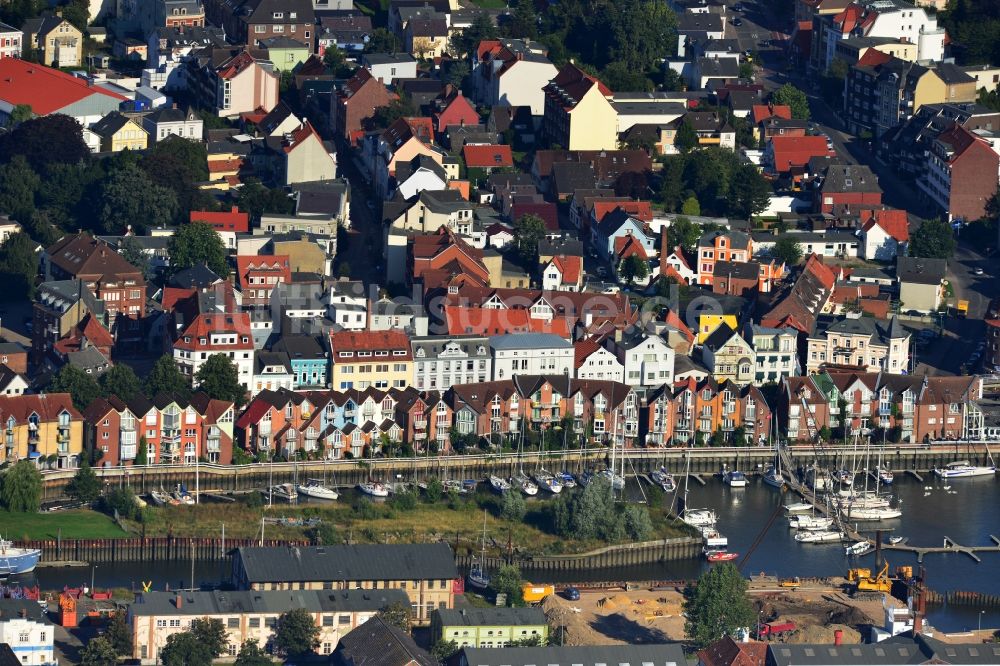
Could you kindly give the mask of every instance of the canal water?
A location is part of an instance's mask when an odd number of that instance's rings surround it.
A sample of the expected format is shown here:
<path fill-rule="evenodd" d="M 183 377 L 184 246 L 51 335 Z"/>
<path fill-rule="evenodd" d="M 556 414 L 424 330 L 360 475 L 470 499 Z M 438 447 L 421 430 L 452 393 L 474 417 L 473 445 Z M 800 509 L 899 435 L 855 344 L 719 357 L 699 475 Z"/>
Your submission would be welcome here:
<path fill-rule="evenodd" d="M 719 530 L 728 537 L 730 550 L 745 554 L 759 537 L 760 542 L 742 568 L 745 574 L 764 572 L 784 577 L 825 577 L 845 574 L 850 566 L 874 566 L 873 554 L 857 560 L 847 559 L 841 544 L 802 544 L 795 542 L 783 510 L 762 537 L 761 533 L 780 504 L 798 501 L 794 495 L 783 494 L 753 477 L 745 489 L 732 489 L 715 477 L 702 486 L 692 483 L 687 501 L 690 508 L 712 508 L 719 514 Z M 922 482 L 899 473 L 888 492 L 896 498 L 904 513 L 900 519 L 860 526 L 859 531 L 873 535 L 877 525 L 908 538 L 909 545 L 941 546 L 945 535 L 961 545 L 991 545 L 990 534 L 1000 536 L 1000 483 L 995 477 L 950 480 L 950 490 L 931 476 Z M 38 569 L 34 574 L 16 579 L 16 583 L 41 585 L 45 590 L 89 584 L 92 578 L 98 588 L 117 587 L 140 589 L 143 581 L 150 582 L 155 590 L 199 583 L 216 583 L 229 577 L 228 562 L 195 562 L 193 579 L 189 562 L 144 564 L 131 562 L 82 568 Z M 960 553 L 926 555 L 924 563 L 929 588 L 941 593 L 954 590 L 1000 595 L 1000 553 L 980 553 L 981 564 Z M 557 582 L 595 580 L 687 579 L 697 577 L 708 565 L 700 559 L 637 567 L 566 573 L 551 572 L 536 576 L 536 582 Z M 976 628 L 980 620 L 978 608 L 945 606 L 930 608 L 929 621 L 944 632 Z M 907 564 L 917 566 L 915 554 L 885 551 L 890 567 Z M 982 627 L 1000 627 L 1000 608 L 991 608 L 982 615 Z M 641 494 L 631 478 L 627 494 L 634 497 Z"/>

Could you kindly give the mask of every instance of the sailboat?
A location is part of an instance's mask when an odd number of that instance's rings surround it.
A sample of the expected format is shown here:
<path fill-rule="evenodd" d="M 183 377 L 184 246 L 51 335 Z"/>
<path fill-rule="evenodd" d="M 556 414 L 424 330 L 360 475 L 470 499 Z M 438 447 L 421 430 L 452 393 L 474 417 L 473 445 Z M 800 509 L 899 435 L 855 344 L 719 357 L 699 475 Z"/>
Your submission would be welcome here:
<path fill-rule="evenodd" d="M 785 485 L 785 481 L 781 473 L 780 469 L 773 464 L 769 464 L 765 470 L 763 477 L 763 482 L 768 485 L 780 489 Z"/>
<path fill-rule="evenodd" d="M 794 529 L 806 531 L 827 530 L 832 526 L 834 522 L 833 518 L 820 516 L 800 515 L 796 515 L 789 518 L 789 526 Z"/>
<path fill-rule="evenodd" d="M 714 526 L 717 521 L 717 515 L 715 511 L 710 509 L 689 509 L 687 499 L 689 490 L 690 478 L 690 456 L 687 456 L 687 465 L 685 475 L 684 508 L 681 514 L 682 521 L 689 525 L 698 528 Z"/>
<path fill-rule="evenodd" d="M 488 482 L 491 488 L 497 493 L 502 495 L 511 489 L 511 484 L 500 477 L 491 474 L 488 478 Z"/>
<path fill-rule="evenodd" d="M 550 493 L 555 494 L 560 494 L 563 488 L 563 484 L 550 473 L 543 468 L 541 468 L 532 476 L 539 488 L 543 489 Z"/>
<path fill-rule="evenodd" d="M 836 531 L 806 531 L 795 534 L 794 539 L 800 543 L 822 543 L 840 541 L 846 536 L 842 532 Z"/>
<path fill-rule="evenodd" d="M 523 469 L 523 457 L 524 425 L 524 416 L 522 411 L 521 420 L 521 425 L 519 434 L 518 453 L 518 470 L 512 478 L 512 484 L 516 486 L 527 496 L 534 496 L 538 494 L 538 486 L 533 483 Z"/>
<path fill-rule="evenodd" d="M 676 484 L 673 475 L 667 472 L 662 466 L 659 470 L 655 470 L 650 473 L 650 476 L 653 482 L 661 487 L 666 492 L 673 492 L 676 488 Z"/>
<path fill-rule="evenodd" d="M 478 560 L 474 559 L 467 578 L 470 587 L 474 589 L 485 590 L 490 585 L 490 577 L 485 568 L 486 528 L 486 511 L 484 511 L 484 525 L 482 547 L 480 558 Z"/>
<path fill-rule="evenodd" d="M 318 499 L 334 500 L 338 499 L 339 495 L 336 491 L 325 486 L 321 480 L 317 479 L 307 479 L 306 484 L 297 484 L 296 489 L 299 494 Z"/>
<path fill-rule="evenodd" d="M 934 473 L 937 477 L 943 479 L 966 478 L 995 475 L 996 471 L 996 467 L 990 455 L 990 464 L 986 466 L 979 466 L 973 465 L 965 460 L 952 462 L 941 468 L 934 468 Z"/>

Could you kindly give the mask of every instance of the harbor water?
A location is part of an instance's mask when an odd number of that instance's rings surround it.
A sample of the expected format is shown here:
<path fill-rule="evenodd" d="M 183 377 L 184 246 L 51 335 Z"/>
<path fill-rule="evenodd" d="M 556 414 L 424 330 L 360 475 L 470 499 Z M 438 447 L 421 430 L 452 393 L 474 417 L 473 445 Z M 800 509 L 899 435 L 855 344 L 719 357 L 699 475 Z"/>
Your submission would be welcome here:
<path fill-rule="evenodd" d="M 720 478 L 706 478 L 706 485 L 691 484 L 687 504 L 692 508 L 712 508 L 719 514 L 718 529 L 728 537 L 730 550 L 741 553 L 739 564 L 777 510 L 778 515 L 741 568 L 746 575 L 764 572 L 784 577 L 820 577 L 843 576 L 850 566 L 875 567 L 873 554 L 857 560 L 846 558 L 842 544 L 799 544 L 794 539 L 781 505 L 799 500 L 793 493 L 782 493 L 752 477 L 746 488 L 736 490 L 723 484 Z M 989 535 L 1000 535 L 1000 481 L 993 477 L 949 480 L 946 484 L 928 475 L 923 482 L 899 473 L 894 484 L 885 491 L 897 498 L 904 513 L 900 519 L 859 525 L 857 530 L 872 537 L 878 526 L 908 539 L 907 543 L 916 546 L 941 546 L 945 536 L 962 545 L 994 545 Z M 190 562 L 158 562 L 153 566 L 132 562 L 76 568 L 44 568 L 11 581 L 23 584 L 39 584 L 44 590 L 94 583 L 98 588 L 117 587 L 141 590 L 142 582 L 151 583 L 152 589 L 185 587 L 191 584 L 214 584 L 229 578 L 229 565 L 225 562 L 195 562 L 193 578 Z M 1000 553 L 980 552 L 981 564 L 963 553 L 929 554 L 924 558 L 928 587 L 939 593 L 961 590 L 1000 596 Z M 695 559 L 637 567 L 544 574 L 552 580 L 536 582 L 655 580 L 695 579 L 709 564 Z M 1000 608 L 979 609 L 967 606 L 932 606 L 929 610 L 930 623 L 944 632 L 977 628 L 981 619 L 983 627 L 1000 627 Z M 897 565 L 917 565 L 915 554 L 885 550 L 892 571 Z M 629 478 L 628 496 L 641 497 L 637 482 Z"/>

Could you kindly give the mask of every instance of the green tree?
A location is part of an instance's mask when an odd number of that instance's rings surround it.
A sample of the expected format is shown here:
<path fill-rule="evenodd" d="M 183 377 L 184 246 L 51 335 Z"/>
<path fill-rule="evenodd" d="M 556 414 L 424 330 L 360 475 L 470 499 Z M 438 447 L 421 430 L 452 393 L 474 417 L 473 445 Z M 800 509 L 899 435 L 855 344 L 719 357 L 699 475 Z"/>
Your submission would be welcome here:
<path fill-rule="evenodd" d="M 728 199 L 730 215 L 746 219 L 765 211 L 770 203 L 771 193 L 771 188 L 768 182 L 753 164 L 743 164 L 736 168 L 732 175 Z"/>
<path fill-rule="evenodd" d="M 685 217 L 677 217 L 668 228 L 668 243 L 671 248 L 679 246 L 686 250 L 691 250 L 695 248 L 702 234 L 702 228 Z"/>
<path fill-rule="evenodd" d="M 772 102 L 776 105 L 786 105 L 790 108 L 793 119 L 809 120 L 810 116 L 810 110 L 806 94 L 791 83 L 786 83 L 778 89 L 772 95 Z"/>
<path fill-rule="evenodd" d="M 746 594 L 748 585 L 746 580 L 732 563 L 722 563 L 711 568 L 699 578 L 695 587 L 686 591 L 686 599 L 684 606 L 687 618 L 685 631 L 690 641 L 699 649 L 704 648 L 726 635 L 736 637 L 741 629 L 748 629 L 757 618 Z"/>
<path fill-rule="evenodd" d="M 274 645 L 282 654 L 290 656 L 304 655 L 314 650 L 319 644 L 319 630 L 308 610 L 297 608 L 286 612 L 279 616 L 274 638 Z"/>
<path fill-rule="evenodd" d="M 665 156 L 662 160 L 661 179 L 660 189 L 657 196 L 658 199 L 668 211 L 675 212 L 679 209 L 686 197 L 684 190 L 684 174 L 686 167 L 687 157 L 682 154 Z"/>
<path fill-rule="evenodd" d="M 161 662 L 165 666 L 210 666 L 214 658 L 208 646 L 201 643 L 198 638 L 190 630 L 170 635 L 160 653 Z"/>
<path fill-rule="evenodd" d="M 409 634 L 412 622 L 411 615 L 411 610 L 409 606 L 397 602 L 385 606 L 378 611 L 377 616 L 388 624 L 396 627 Z"/>
<path fill-rule="evenodd" d="M 228 641 L 226 629 L 222 621 L 216 618 L 197 618 L 192 620 L 189 630 L 199 642 L 212 655 L 213 659 L 222 655 L 227 649 Z"/>
<path fill-rule="evenodd" d="M 430 655 L 440 663 L 443 664 L 450 658 L 458 652 L 460 648 L 456 642 L 452 640 L 446 640 L 442 638 L 435 642 L 430 651 Z"/>
<path fill-rule="evenodd" d="M 39 511 L 42 489 L 42 477 L 35 464 L 27 460 L 21 460 L 7 468 L 0 480 L 0 501 L 9 512 L 32 513 Z"/>
<path fill-rule="evenodd" d="M 633 254 L 622 261 L 619 270 L 619 276 L 629 284 L 645 279 L 649 274 L 649 268 L 647 262 Z"/>
<path fill-rule="evenodd" d="M 336 77 L 345 78 L 350 75 L 351 69 L 348 63 L 345 53 L 335 44 L 331 44 L 325 48 L 323 59 L 324 66 Z"/>
<path fill-rule="evenodd" d="M 44 166 L 53 163 L 75 164 L 88 162 L 92 155 L 82 136 L 83 127 L 72 117 L 60 113 L 33 118 L 23 122 L 10 132 L 0 135 L 0 162 L 7 162 L 17 155 L 23 155 L 36 171 L 42 171 Z"/>
<path fill-rule="evenodd" d="M 481 40 L 488 39 L 496 39 L 499 35 L 498 30 L 492 19 L 484 12 L 478 12 L 469 27 L 462 31 L 456 32 L 451 38 L 451 43 L 454 54 L 463 57 L 469 57 Z"/>
<path fill-rule="evenodd" d="M 177 203 L 174 219 L 178 222 L 186 221 L 190 210 L 215 209 L 217 205 L 216 200 L 202 191 L 197 184 L 208 179 L 207 156 L 206 144 L 201 141 L 171 135 L 165 139 L 157 142 L 147 152 L 139 165 L 154 184 L 161 186 L 174 193 Z"/>
<path fill-rule="evenodd" d="M 778 238 L 770 254 L 776 261 L 783 262 L 790 267 L 796 265 L 802 257 L 802 246 L 796 241 L 792 235 L 783 235 Z"/>
<path fill-rule="evenodd" d="M 258 220 L 263 213 L 279 214 L 291 214 L 294 210 L 294 201 L 283 191 L 279 189 L 271 189 L 262 185 L 259 180 L 249 177 L 236 194 L 233 202 L 239 209 L 248 213 L 251 219 Z"/>
<path fill-rule="evenodd" d="M 463 60 L 458 60 L 450 63 L 447 70 L 446 82 L 458 88 L 462 88 L 467 78 L 470 74 L 469 65 Z"/>
<path fill-rule="evenodd" d="M 7 126 L 8 128 L 12 129 L 21 123 L 34 117 L 34 113 L 30 104 L 17 104 L 10 112 L 8 117 Z"/>
<path fill-rule="evenodd" d="M 150 277 L 152 273 L 150 261 L 142 246 L 134 235 L 127 235 L 121 240 L 119 248 L 120 253 L 125 260 L 143 273 L 144 277 Z"/>
<path fill-rule="evenodd" d="M 105 636 L 98 636 L 86 642 L 86 644 L 80 652 L 80 666 L 116 666 L 118 655 L 113 644 Z"/>
<path fill-rule="evenodd" d="M 100 496 L 101 488 L 101 484 L 86 458 L 84 456 L 80 466 L 74 476 L 66 486 L 66 493 L 72 498 L 80 502 L 88 505 L 94 502 Z"/>
<path fill-rule="evenodd" d="M 8 213 L 20 220 L 30 215 L 34 207 L 36 191 L 40 188 L 41 180 L 23 155 L 15 155 L 9 163 L 0 165 L 0 211 Z"/>
<path fill-rule="evenodd" d="M 133 162 L 125 162 L 112 170 L 101 184 L 98 192 L 95 212 L 100 224 L 100 231 L 111 234 L 122 234 L 130 227 L 138 229 L 165 225 L 173 221 L 178 205 L 176 194 L 171 189 L 154 183 L 149 177 L 146 172 Z"/>
<path fill-rule="evenodd" d="M 616 61 L 608 64 L 601 73 L 601 80 L 614 92 L 625 91 L 636 92 L 652 91 L 652 83 L 646 76 L 643 70 L 631 69 L 625 62 Z"/>
<path fill-rule="evenodd" d="M 389 105 L 380 107 L 375 110 L 372 120 L 376 128 L 385 129 L 401 118 L 412 117 L 418 115 L 418 109 L 408 95 L 400 93 L 397 98 L 391 101 Z"/>
<path fill-rule="evenodd" d="M 28 235 L 22 232 L 18 232 L 7 237 L 0 246 L 0 278 L 6 286 L 0 296 L 1 300 L 22 300 L 29 299 L 33 296 L 35 287 L 35 280 L 38 273 L 38 258 L 36 252 L 36 245 Z"/>
<path fill-rule="evenodd" d="M 186 398 L 190 391 L 190 386 L 187 379 L 179 370 L 172 356 L 163 354 L 154 364 L 150 372 L 145 379 L 145 393 L 151 398 L 161 392 Z"/>
<path fill-rule="evenodd" d="M 681 214 L 687 216 L 701 216 L 701 210 L 700 203 L 696 196 L 692 195 L 685 199 L 681 207 Z"/>
<path fill-rule="evenodd" d="M 125 401 L 131 400 L 135 396 L 141 393 L 141 386 L 139 378 L 131 367 L 123 363 L 119 363 L 111 368 L 100 377 L 98 384 L 104 396 L 116 396 Z"/>
<path fill-rule="evenodd" d="M 680 124 L 675 135 L 674 143 L 678 150 L 684 153 L 691 151 L 699 145 L 699 139 L 697 134 L 689 120 L 685 117 Z"/>
<path fill-rule="evenodd" d="M 525 214 L 515 221 L 513 231 L 513 242 L 515 250 L 524 265 L 524 268 L 530 271 L 537 267 L 539 259 L 538 250 L 538 244 L 544 238 L 546 230 L 544 221 L 541 217 L 531 214 Z"/>
<path fill-rule="evenodd" d="M 928 219 L 923 221 L 917 229 L 911 234 L 909 251 L 911 257 L 950 259 L 953 255 L 956 247 L 956 242 L 950 225 L 941 219 Z"/>
<path fill-rule="evenodd" d="M 504 565 L 491 577 L 490 588 L 497 594 L 506 594 L 507 606 L 514 606 L 523 605 L 522 584 L 522 579 L 520 570 L 517 566 L 511 565 Z"/>
<path fill-rule="evenodd" d="M 401 50 L 402 46 L 396 35 L 386 28 L 379 27 L 373 30 L 369 40 L 364 49 L 366 53 L 395 53 Z"/>
<path fill-rule="evenodd" d="M 101 391 L 97 383 L 92 376 L 72 365 L 65 365 L 48 385 L 48 393 L 70 393 L 74 405 L 78 410 L 83 411 L 95 399 L 100 396 Z"/>
<path fill-rule="evenodd" d="M 144 466 L 148 464 L 148 442 L 144 434 L 140 435 L 137 450 L 136 457 L 134 460 L 134 466 Z"/>
<path fill-rule="evenodd" d="M 627 504 L 622 512 L 622 517 L 626 534 L 629 539 L 633 541 L 645 541 L 651 537 L 653 533 L 653 525 L 648 511 L 645 506 L 637 504 Z"/>
<path fill-rule="evenodd" d="M 124 612 L 117 612 L 112 618 L 103 636 L 112 646 L 116 654 L 121 657 L 131 657 L 133 654 L 133 640 L 126 621 L 126 617 Z"/>
<path fill-rule="evenodd" d="M 533 0 L 517 0 L 509 20 L 504 27 L 504 32 L 506 36 L 517 39 L 536 39 L 538 35 L 537 16 Z"/>
<path fill-rule="evenodd" d="M 195 380 L 199 389 L 204 392 L 210 397 L 215 399 L 232 401 L 239 407 L 244 403 L 246 388 L 239 382 L 237 368 L 225 354 L 211 354 L 195 375 Z"/>
<path fill-rule="evenodd" d="M 168 241 L 168 250 L 171 268 L 174 272 L 203 263 L 214 272 L 223 277 L 228 275 L 229 271 L 227 260 L 228 253 L 220 237 L 211 226 L 203 222 L 191 222 L 180 226 Z"/>
<path fill-rule="evenodd" d="M 317 545 L 333 545 L 339 543 L 340 539 L 335 526 L 330 521 L 324 521 L 310 530 L 311 540 Z"/>
<path fill-rule="evenodd" d="M 525 500 L 521 493 L 513 488 L 504 494 L 501 501 L 501 508 L 500 515 L 503 519 L 511 522 L 518 523 L 522 521 L 526 513 L 527 508 Z"/>
<path fill-rule="evenodd" d="M 259 646 L 255 640 L 248 640 L 243 643 L 235 660 L 235 666 L 273 666 L 274 663 L 265 650 Z"/>

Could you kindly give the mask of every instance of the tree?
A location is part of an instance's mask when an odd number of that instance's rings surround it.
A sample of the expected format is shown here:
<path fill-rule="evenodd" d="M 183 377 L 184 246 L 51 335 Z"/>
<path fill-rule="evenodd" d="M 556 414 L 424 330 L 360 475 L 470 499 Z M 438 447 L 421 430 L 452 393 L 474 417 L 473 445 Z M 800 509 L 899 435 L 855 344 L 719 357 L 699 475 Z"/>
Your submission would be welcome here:
<path fill-rule="evenodd" d="M 503 565 L 492 577 L 490 583 L 490 588 L 497 594 L 505 594 L 508 607 L 523 604 L 522 585 L 522 581 L 520 569 L 516 566 L 512 565 Z"/>
<path fill-rule="evenodd" d="M 677 217 L 668 228 L 668 242 L 670 248 L 679 246 L 686 250 L 692 250 L 696 245 L 702 234 L 702 230 L 700 226 L 692 222 L 685 217 Z"/>
<path fill-rule="evenodd" d="M 460 648 L 456 642 L 452 640 L 446 640 L 442 638 L 437 641 L 430 649 L 430 655 L 440 663 L 443 664 L 451 657 L 458 652 Z"/>
<path fill-rule="evenodd" d="M 698 200 L 693 194 L 686 199 L 685 199 L 681 207 L 681 214 L 688 216 L 700 216 L 701 214 L 700 202 Z"/>
<path fill-rule="evenodd" d="M 35 170 L 40 172 L 45 165 L 53 163 L 75 164 L 88 161 L 92 153 L 82 137 L 83 127 L 72 117 L 61 114 L 53 114 L 30 119 L 20 123 L 13 131 L 0 136 L 0 162 L 7 162 L 17 155 L 23 155 Z"/>
<path fill-rule="evenodd" d="M 676 133 L 674 143 L 678 150 L 683 153 L 687 153 L 699 145 L 699 140 L 697 134 L 689 120 L 685 117 L 680 124 Z"/>
<path fill-rule="evenodd" d="M 92 376 L 74 366 L 66 364 L 48 385 L 48 393 L 70 393 L 74 406 L 82 412 L 95 398 L 99 397 L 101 392 L 99 386 Z"/>
<path fill-rule="evenodd" d="M 143 273 L 144 277 L 150 277 L 152 272 L 150 261 L 143 247 L 134 235 L 127 235 L 121 241 L 119 247 L 120 253 L 125 260 Z"/>
<path fill-rule="evenodd" d="M 753 164 L 743 164 L 736 168 L 731 178 L 729 195 L 726 199 L 729 203 L 729 215 L 747 219 L 766 210 L 770 203 L 771 193 L 771 188 L 768 182 Z"/>
<path fill-rule="evenodd" d="M 212 271 L 223 277 L 228 275 L 227 251 L 220 237 L 212 227 L 204 222 L 191 222 L 180 226 L 168 241 L 168 250 L 171 268 L 174 272 L 203 263 Z"/>
<path fill-rule="evenodd" d="M 38 260 L 36 252 L 36 245 L 28 235 L 22 232 L 17 232 L 7 237 L 0 246 L 0 277 L 3 281 L 4 289 L 0 299 L 5 300 L 19 300 L 30 299 L 34 293 L 35 281 L 38 271 Z"/>
<path fill-rule="evenodd" d="M 319 644 L 319 630 L 310 614 L 306 609 L 298 608 L 286 612 L 279 616 L 274 638 L 274 645 L 282 654 L 293 656 L 306 654 L 314 650 Z"/>
<path fill-rule="evenodd" d="M 208 180 L 207 157 L 207 148 L 203 142 L 177 136 L 170 134 L 166 139 L 156 142 L 143 157 L 140 165 L 152 182 L 173 192 L 177 201 L 177 222 L 183 221 L 191 210 L 214 209 L 217 205 L 215 200 L 198 187 L 197 183 Z"/>
<path fill-rule="evenodd" d="M 215 399 L 233 401 L 238 407 L 243 404 L 246 390 L 239 382 L 237 368 L 225 354 L 211 354 L 195 375 L 195 380 L 200 390 Z"/>
<path fill-rule="evenodd" d="M 739 630 L 749 628 L 755 620 L 756 616 L 746 596 L 747 581 L 732 563 L 723 563 L 710 569 L 700 577 L 694 589 L 686 591 L 687 598 L 684 607 L 687 617 L 685 631 L 689 639 L 700 650 L 726 635 L 736 637 Z"/>
<path fill-rule="evenodd" d="M 131 400 L 135 396 L 141 392 L 140 380 L 132 368 L 124 363 L 119 363 L 111 368 L 100 377 L 98 384 L 104 396 L 116 396 L 125 401 Z"/>
<path fill-rule="evenodd" d="M 601 80 L 613 91 L 631 91 L 636 92 L 651 91 L 652 83 L 646 76 L 643 70 L 630 69 L 628 65 L 620 60 L 608 64 L 601 73 Z"/>
<path fill-rule="evenodd" d="M 527 508 L 526 503 L 520 492 L 518 492 L 512 491 L 504 493 L 501 502 L 501 507 L 500 516 L 505 520 L 516 523 L 522 521 L 526 513 Z"/>
<path fill-rule="evenodd" d="M 345 53 L 335 44 L 330 43 L 325 49 L 323 57 L 324 66 L 336 77 L 343 78 L 350 76 L 353 70 L 347 60 Z"/>
<path fill-rule="evenodd" d="M 121 657 L 131 657 L 133 654 L 133 640 L 126 621 L 126 614 L 123 612 L 117 612 L 112 618 L 103 636 L 112 646 L 116 654 Z"/>
<path fill-rule="evenodd" d="M 382 129 L 387 128 L 400 118 L 409 117 L 417 115 L 417 109 L 408 95 L 401 94 L 388 105 L 380 107 L 375 110 L 372 121 L 376 127 Z"/>
<path fill-rule="evenodd" d="M 677 211 L 686 197 L 684 190 L 684 172 L 686 168 L 687 157 L 682 154 L 665 156 L 662 160 L 661 182 L 658 199 L 668 211 Z"/>
<path fill-rule="evenodd" d="M 633 541 L 643 541 L 649 539 L 653 532 L 653 525 L 648 511 L 645 506 L 637 504 L 627 504 L 622 513 L 624 528 L 628 538 Z"/>
<path fill-rule="evenodd" d="M 802 248 L 792 235 L 783 235 L 778 238 L 771 252 L 771 256 L 777 261 L 782 262 L 789 266 L 793 266 L 799 262 L 802 256 Z"/>
<path fill-rule="evenodd" d="M 144 434 L 140 435 L 137 450 L 136 457 L 134 460 L 134 466 L 144 466 L 148 464 L 148 442 Z"/>
<path fill-rule="evenodd" d="M 926 219 L 920 225 L 911 235 L 909 252 L 912 257 L 950 259 L 954 253 L 956 245 L 952 229 L 946 222 L 940 219 Z"/>
<path fill-rule="evenodd" d="M 339 537 L 335 526 L 331 522 L 325 521 L 311 529 L 311 537 L 313 542 L 317 545 L 333 545 L 339 543 Z"/>
<path fill-rule="evenodd" d="M 795 119 L 808 120 L 810 117 L 810 110 L 806 94 L 791 83 L 786 83 L 772 94 L 772 102 L 776 105 L 785 105 L 790 107 L 792 117 Z"/>
<path fill-rule="evenodd" d="M 366 53 L 395 53 L 401 49 L 401 45 L 397 36 L 386 28 L 377 28 L 373 30 L 369 40 L 364 49 Z"/>
<path fill-rule="evenodd" d="M 145 379 L 145 393 L 151 398 L 161 392 L 182 397 L 186 397 L 190 392 L 190 386 L 187 379 L 179 370 L 172 356 L 162 355 L 154 364 L 150 372 Z"/>
<path fill-rule="evenodd" d="M 630 284 L 638 280 L 642 280 L 648 277 L 649 271 L 648 264 L 635 254 L 629 256 L 621 262 L 619 269 L 620 277 Z"/>
<path fill-rule="evenodd" d="M 96 204 L 96 216 L 100 223 L 100 231 L 111 234 L 123 234 L 130 226 L 134 229 L 141 229 L 147 226 L 162 226 L 172 222 L 178 208 L 177 196 L 173 190 L 153 182 L 144 170 L 132 161 L 126 161 L 111 170 L 99 187 Z"/>
<path fill-rule="evenodd" d="M 521 216 L 514 224 L 513 235 L 513 241 L 514 247 L 524 266 L 529 271 L 534 269 L 538 263 L 538 242 L 544 238 L 546 229 L 544 221 L 541 217 L 531 214 Z"/>
<path fill-rule="evenodd" d="M 506 36 L 518 39 L 536 39 L 538 35 L 537 15 L 535 9 L 534 0 L 517 0 L 509 19 L 504 27 L 504 32 Z"/>
<path fill-rule="evenodd" d="M 28 460 L 21 460 L 9 467 L 0 479 L 0 501 L 9 512 L 32 513 L 39 511 L 42 489 L 42 477 L 35 464 Z"/>
<path fill-rule="evenodd" d="M 221 656 L 227 647 L 228 643 L 226 628 L 221 620 L 214 618 L 197 618 L 192 620 L 189 631 L 193 634 L 200 644 L 206 648 L 213 658 Z"/>
<path fill-rule="evenodd" d="M 101 484 L 86 458 L 81 461 L 81 464 L 74 476 L 66 486 L 66 493 L 72 498 L 84 504 L 91 504 L 100 496 L 101 488 Z"/>
<path fill-rule="evenodd" d="M 397 602 L 385 606 L 378 611 L 377 616 L 388 624 L 396 627 L 409 634 L 411 626 L 411 611 L 410 607 Z"/>
<path fill-rule="evenodd" d="M 279 189 L 271 189 L 263 186 L 258 179 L 248 178 L 240 188 L 234 199 L 235 205 L 241 210 L 247 212 L 252 219 L 258 220 L 263 213 L 281 214 L 291 214 L 294 210 L 294 202 L 286 193 Z"/>
<path fill-rule="evenodd" d="M 209 646 L 202 644 L 196 636 L 190 630 L 170 635 L 160 653 L 161 662 L 165 666 L 211 666 L 213 659 Z"/>
<path fill-rule="evenodd" d="M 116 666 L 118 655 L 112 642 L 103 636 L 98 636 L 86 642 L 86 644 L 80 652 L 80 666 Z"/>
<path fill-rule="evenodd" d="M 451 38 L 451 46 L 456 56 L 468 57 L 481 41 L 485 39 L 495 39 L 500 35 L 492 19 L 484 12 L 479 12 L 473 20 L 471 25 L 463 31 L 456 32 Z"/>
<path fill-rule="evenodd" d="M 470 74 L 470 69 L 468 64 L 463 60 L 459 60 L 450 62 L 447 72 L 446 82 L 461 89 L 466 79 Z"/>
<path fill-rule="evenodd" d="M 273 666 L 274 663 L 264 649 L 260 647 L 255 640 L 248 640 L 243 643 L 235 660 L 235 666 Z"/>
<path fill-rule="evenodd" d="M 8 213 L 19 219 L 23 219 L 28 216 L 34 207 L 35 195 L 41 185 L 41 180 L 37 173 L 33 170 L 25 157 L 20 155 L 15 155 L 8 164 L 0 165 L 0 211 Z"/>
<path fill-rule="evenodd" d="M 620 197 L 626 197 L 637 200 L 648 198 L 649 184 L 649 179 L 644 172 L 627 171 L 620 174 L 615 181 L 614 186 L 615 194 Z"/>

